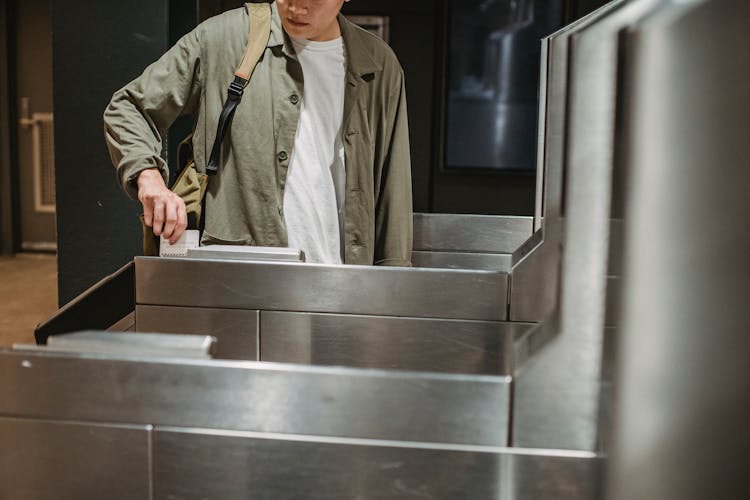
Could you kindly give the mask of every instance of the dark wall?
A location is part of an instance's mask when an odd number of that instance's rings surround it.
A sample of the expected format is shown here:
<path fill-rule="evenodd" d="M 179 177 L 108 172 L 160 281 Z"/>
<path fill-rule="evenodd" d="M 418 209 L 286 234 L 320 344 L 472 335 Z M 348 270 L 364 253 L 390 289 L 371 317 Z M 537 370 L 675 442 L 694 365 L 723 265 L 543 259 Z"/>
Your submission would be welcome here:
<path fill-rule="evenodd" d="M 169 0 L 169 25 L 168 29 L 169 47 L 173 45 L 184 35 L 194 29 L 198 22 L 198 1 L 188 3 L 183 0 Z M 167 140 L 168 144 L 167 149 L 168 162 L 170 166 L 176 166 L 177 148 L 179 144 L 186 136 L 192 132 L 193 120 L 192 116 L 182 116 L 177 119 L 170 128 Z M 174 181 L 177 173 L 176 171 L 170 171 L 172 183 Z"/>
<path fill-rule="evenodd" d="M 126 197 L 119 187 L 105 145 L 103 135 L 102 114 L 114 92 L 136 76 L 167 49 L 168 41 L 167 1 L 131 0 L 127 2 L 104 2 L 96 0 L 55 0 L 53 4 L 53 59 L 58 249 L 59 303 L 66 303 L 105 275 L 114 272 L 140 251 L 139 205 Z"/>
<path fill-rule="evenodd" d="M 13 52 L 9 47 L 13 36 L 11 3 L 6 0 L 0 0 L 0 254 L 10 254 L 15 251 L 18 238 L 18 225 L 14 215 L 17 208 L 16 191 L 13 187 L 16 183 L 12 166 L 14 162 L 13 145 L 15 141 L 12 132 L 15 128 L 10 125 L 16 121 L 10 104 L 14 101 L 12 80 Z"/>
<path fill-rule="evenodd" d="M 571 2 L 571 17 L 570 21 L 580 18 L 607 3 L 612 0 L 575 0 Z"/>

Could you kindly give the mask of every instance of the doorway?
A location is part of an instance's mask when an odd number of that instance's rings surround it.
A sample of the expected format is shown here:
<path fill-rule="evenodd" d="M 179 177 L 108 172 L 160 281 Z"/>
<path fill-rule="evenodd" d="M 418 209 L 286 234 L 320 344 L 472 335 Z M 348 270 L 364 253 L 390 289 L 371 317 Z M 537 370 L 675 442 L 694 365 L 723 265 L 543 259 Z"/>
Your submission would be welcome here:
<path fill-rule="evenodd" d="M 15 26 L 15 47 L 10 47 L 15 57 L 15 72 L 11 72 L 10 77 L 15 88 L 16 124 L 16 174 L 18 184 L 20 235 L 20 250 L 56 252 L 56 215 L 54 163 L 52 56 L 52 27 L 51 0 L 25 0 L 14 4 Z"/>

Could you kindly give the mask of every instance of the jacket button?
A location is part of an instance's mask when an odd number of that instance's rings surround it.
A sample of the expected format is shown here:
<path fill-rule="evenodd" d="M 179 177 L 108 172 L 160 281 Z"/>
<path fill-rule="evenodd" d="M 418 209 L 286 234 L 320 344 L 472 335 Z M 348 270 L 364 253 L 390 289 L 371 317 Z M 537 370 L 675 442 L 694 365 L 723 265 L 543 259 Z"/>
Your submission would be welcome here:
<path fill-rule="evenodd" d="M 280 204 L 278 207 L 278 212 L 280 216 L 283 216 L 283 208 Z"/>
<path fill-rule="evenodd" d="M 289 98 L 290 102 L 295 105 L 298 104 L 299 100 L 299 96 L 296 94 L 291 94 Z"/>
<path fill-rule="evenodd" d="M 288 154 L 284 151 L 282 151 L 278 153 L 278 160 L 281 161 L 286 161 L 288 158 Z"/>

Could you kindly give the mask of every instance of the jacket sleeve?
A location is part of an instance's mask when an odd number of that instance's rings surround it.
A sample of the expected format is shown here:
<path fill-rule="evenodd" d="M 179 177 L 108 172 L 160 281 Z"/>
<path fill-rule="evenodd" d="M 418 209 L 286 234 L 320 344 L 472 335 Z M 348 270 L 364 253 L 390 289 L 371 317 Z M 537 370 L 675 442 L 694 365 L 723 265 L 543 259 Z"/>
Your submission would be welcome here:
<path fill-rule="evenodd" d="M 192 113 L 197 106 L 201 96 L 201 46 L 197 29 L 182 38 L 159 59 L 144 70 L 143 74 L 115 93 L 104 113 L 104 132 L 107 146 L 119 180 L 124 190 L 133 198 L 137 198 L 137 189 L 134 182 L 141 170 L 158 167 L 166 183 L 169 176 L 168 166 L 161 156 L 163 140 L 169 127 L 180 115 Z"/>
<path fill-rule="evenodd" d="M 375 248 L 374 265 L 411 266 L 411 259 L 413 240 L 413 219 L 410 152 L 406 96 L 403 73 L 400 71 L 400 87 L 394 94 L 391 101 L 395 107 L 390 138 L 382 166 L 380 181 L 380 189 L 375 211 Z"/>

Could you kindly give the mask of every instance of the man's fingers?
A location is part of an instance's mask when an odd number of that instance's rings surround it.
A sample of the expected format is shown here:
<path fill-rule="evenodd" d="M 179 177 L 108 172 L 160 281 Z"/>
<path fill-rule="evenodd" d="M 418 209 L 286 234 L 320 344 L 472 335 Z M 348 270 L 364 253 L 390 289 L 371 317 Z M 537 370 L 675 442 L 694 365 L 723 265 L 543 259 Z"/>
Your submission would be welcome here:
<path fill-rule="evenodd" d="M 173 233 L 169 243 L 174 244 L 178 240 L 186 228 L 187 226 L 187 217 L 186 208 L 183 200 L 178 198 L 177 209 L 177 222 Z"/>
<path fill-rule="evenodd" d="M 152 227 L 153 223 L 153 203 L 143 202 L 143 207 L 144 213 L 143 211 L 144 222 L 147 227 Z"/>
<path fill-rule="evenodd" d="M 153 206 L 153 223 L 152 228 L 155 236 L 159 236 L 162 234 L 165 217 L 165 206 L 163 201 L 159 200 L 155 200 Z"/>
<path fill-rule="evenodd" d="M 163 236 L 168 239 L 171 239 L 172 236 L 177 223 L 177 202 L 172 198 L 167 201 L 165 205 L 165 222 L 163 232 Z"/>

